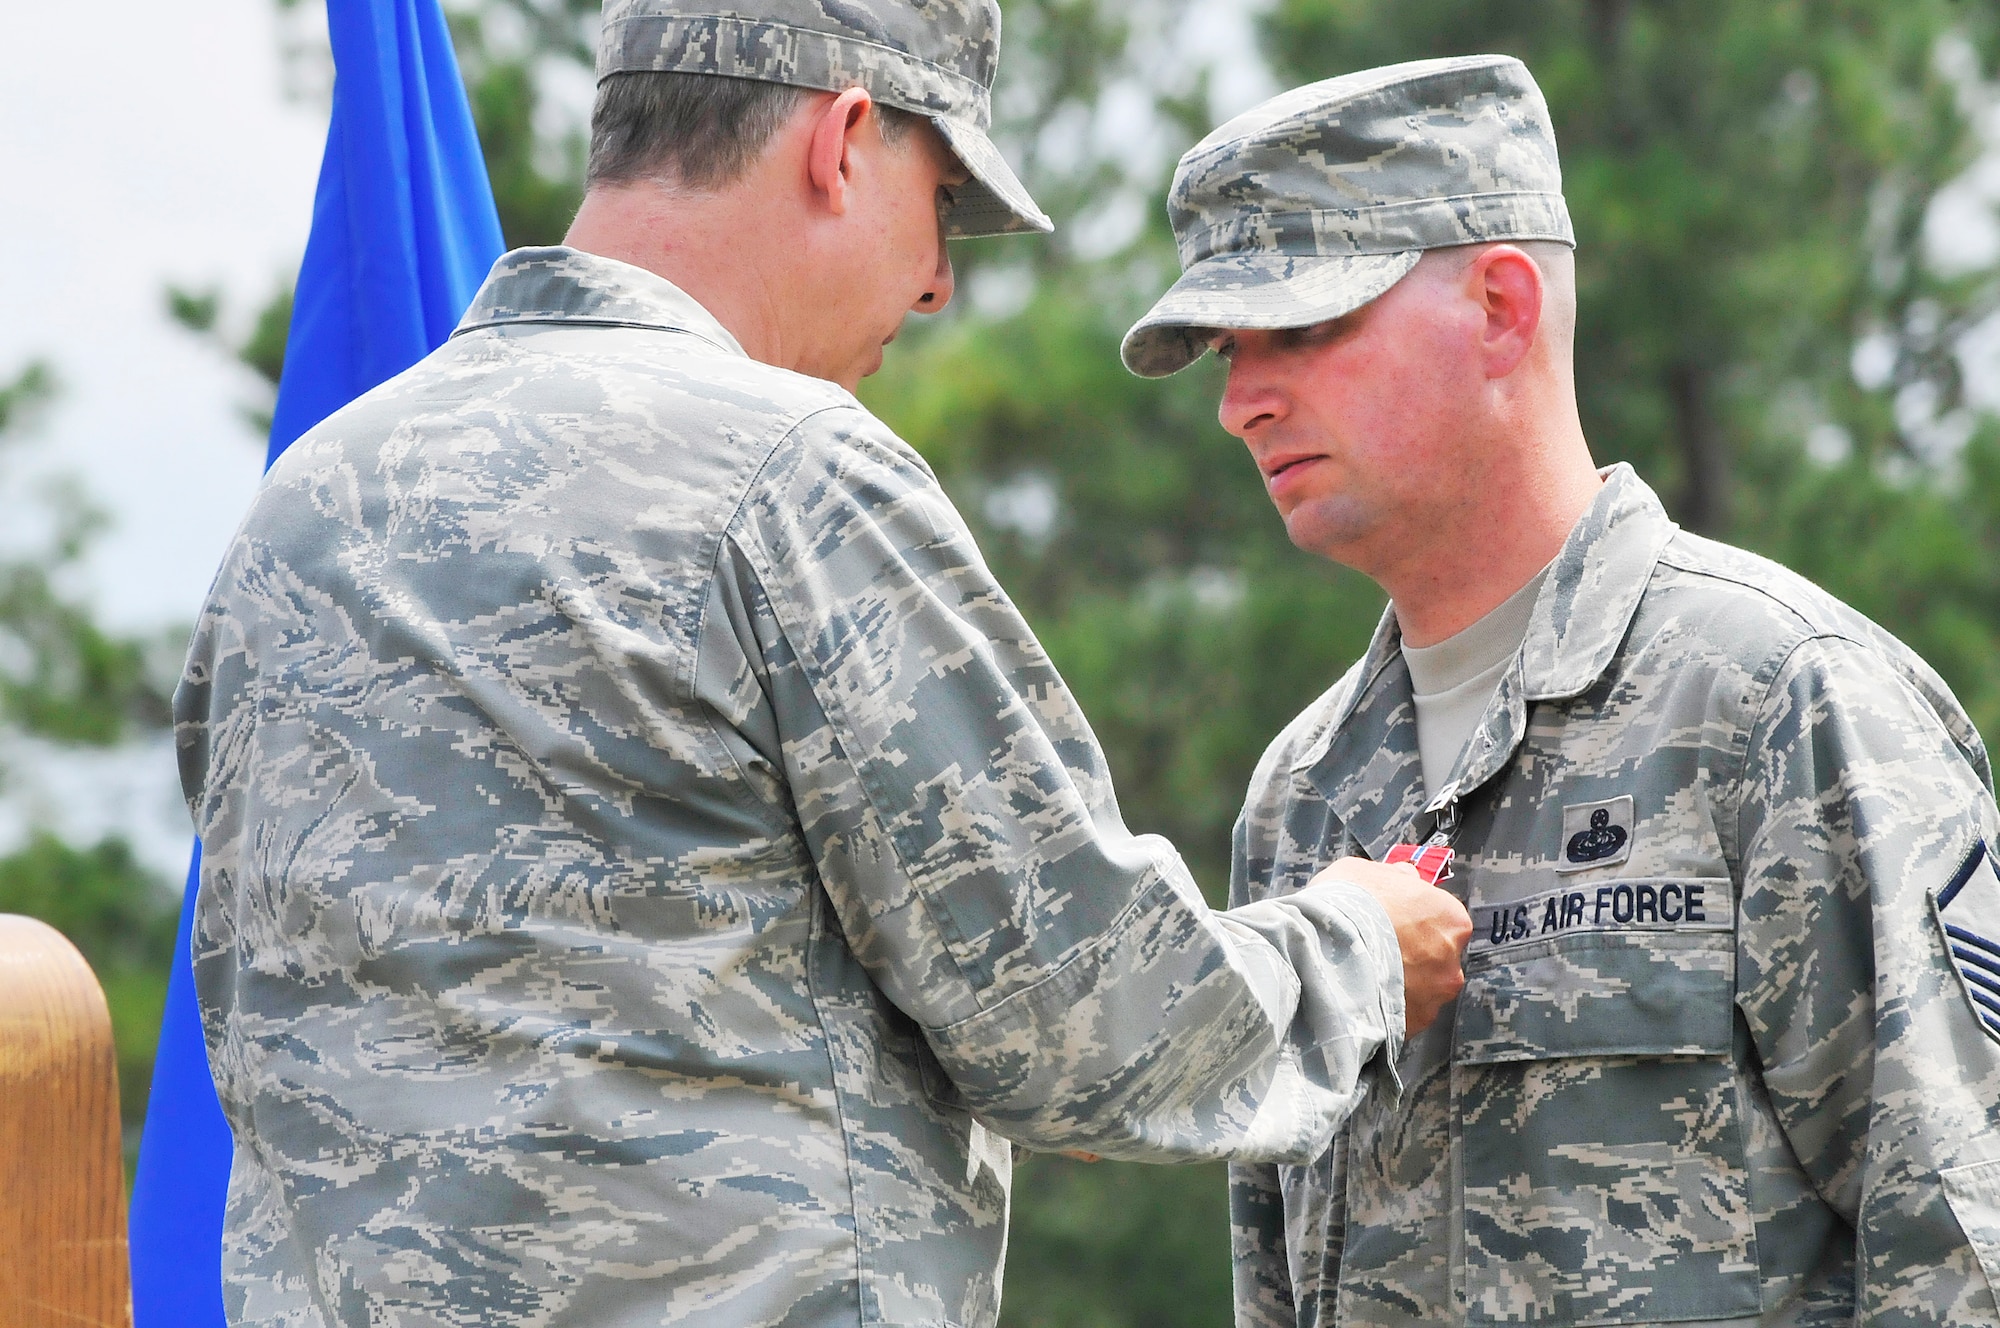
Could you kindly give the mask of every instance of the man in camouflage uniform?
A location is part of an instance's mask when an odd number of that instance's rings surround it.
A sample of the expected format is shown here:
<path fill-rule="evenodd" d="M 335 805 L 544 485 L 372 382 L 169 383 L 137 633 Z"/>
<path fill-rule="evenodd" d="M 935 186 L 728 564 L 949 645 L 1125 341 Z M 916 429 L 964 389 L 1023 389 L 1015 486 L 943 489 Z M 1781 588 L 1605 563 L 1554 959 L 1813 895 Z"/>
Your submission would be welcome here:
<path fill-rule="evenodd" d="M 224 1266 L 236 1323 L 402 1328 L 454 1325 L 992 1325 L 999 1300 L 1013 1141 L 1134 1158 L 1311 1159 L 1404 1038 L 1457 990 L 1466 914 L 1404 869 L 1357 862 L 1287 899 L 1212 913 L 1169 844 L 1125 831 L 1088 725 L 921 459 L 850 396 L 908 310 L 942 308 L 952 290 L 943 236 L 1048 227 L 984 134 L 999 28 L 992 0 L 771 0 L 748 12 L 622 0 L 605 15 L 590 186 L 567 246 L 505 255 L 446 347 L 312 430 L 275 466 L 216 578 L 175 704 L 185 786 L 206 846 L 193 956 L 212 1065 L 236 1141 Z"/>
<path fill-rule="evenodd" d="M 1628 466 L 1594 469 L 1578 422 L 1570 367 L 1574 321 L 1573 246 L 1546 104 L 1518 61 L 1475 56 L 1367 71 L 1289 92 L 1221 127 L 1182 158 L 1169 204 L 1185 275 L 1126 339 L 1126 363 L 1142 375 L 1174 373 L 1211 346 L 1230 363 L 1221 422 L 1246 442 L 1295 543 L 1368 572 L 1392 599 L 1366 656 L 1277 738 L 1258 767 L 1237 832 L 1232 899 L 1283 899 L 1334 858 L 1429 844 L 1475 918 L 1464 991 L 1314 1162 L 1231 1168 L 1239 1325 L 1993 1323 L 2000 1266 L 2000 901 L 1990 766 L 1976 731 L 1942 682 L 1904 646 L 1823 592 L 1765 560 L 1679 531 Z"/>

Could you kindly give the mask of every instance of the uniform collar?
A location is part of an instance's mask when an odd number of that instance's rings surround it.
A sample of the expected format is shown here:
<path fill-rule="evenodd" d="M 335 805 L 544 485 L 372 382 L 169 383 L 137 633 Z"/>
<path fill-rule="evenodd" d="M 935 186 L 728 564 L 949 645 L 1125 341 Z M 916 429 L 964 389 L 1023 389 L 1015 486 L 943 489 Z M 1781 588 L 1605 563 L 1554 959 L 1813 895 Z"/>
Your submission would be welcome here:
<path fill-rule="evenodd" d="M 453 335 L 484 328 L 513 324 L 556 324 L 647 328 L 691 334 L 730 354 L 745 356 L 740 343 L 702 305 L 671 282 L 650 271 L 612 259 L 561 246 L 512 250 L 497 260 Z"/>
<path fill-rule="evenodd" d="M 1378 858 L 1409 829 L 1416 816 L 1486 782 L 1510 760 L 1524 733 L 1529 703 L 1577 696 L 1600 680 L 1621 645 L 1660 555 L 1677 529 L 1653 492 L 1626 463 L 1606 468 L 1602 489 L 1566 539 L 1538 595 L 1526 639 L 1444 788 L 1425 797 L 1417 755 L 1414 705 L 1393 608 L 1385 612 L 1347 694 L 1292 768 L 1306 772 L 1359 842 Z"/>
<path fill-rule="evenodd" d="M 1522 653 L 1522 672 L 1527 700 L 1561 699 L 1581 694 L 1601 678 L 1622 643 L 1661 553 L 1677 531 L 1655 493 L 1625 462 L 1606 468 L 1602 489 L 1567 538 L 1540 593 Z"/>

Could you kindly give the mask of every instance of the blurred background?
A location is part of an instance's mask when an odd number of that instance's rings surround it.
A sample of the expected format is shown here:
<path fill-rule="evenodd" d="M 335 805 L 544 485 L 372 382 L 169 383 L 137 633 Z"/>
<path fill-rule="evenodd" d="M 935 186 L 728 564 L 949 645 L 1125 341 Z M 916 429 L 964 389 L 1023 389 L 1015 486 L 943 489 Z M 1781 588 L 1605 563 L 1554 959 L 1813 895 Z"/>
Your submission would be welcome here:
<path fill-rule="evenodd" d="M 1173 837 L 1218 903 L 1225 896 L 1229 829 L 1261 746 L 1365 647 L 1382 603 L 1372 585 L 1292 550 L 1246 457 L 1213 418 L 1221 379 L 1212 360 L 1166 383 L 1131 379 L 1117 363 L 1120 334 L 1177 272 L 1161 199 L 1176 156 L 1218 122 L 1281 88 L 1392 60 L 1490 50 L 1526 59 L 1551 101 L 1580 247 L 1579 390 L 1597 458 L 1634 462 L 1684 526 L 1767 553 L 1827 586 L 1912 644 L 1946 676 L 1992 742 L 2000 731 L 2000 7 L 1976 0 L 1003 0 L 1007 33 L 995 104 L 1002 143 L 1058 226 L 1057 235 L 959 244 L 960 300 L 908 330 L 861 396 L 929 458 L 1098 728 L 1131 825 Z M 105 0 L 80 43 L 73 10 L 17 9 L 0 52 L 1 207 L 0 338 L 0 908 L 54 922 L 91 958 L 112 1002 L 129 1138 L 141 1122 L 188 844 L 165 721 L 188 624 L 257 477 L 323 137 L 331 77 L 321 9 L 303 0 Z M 1008 1328 L 1212 1325 L 1228 1322 L 1227 1236 L 1221 1171 L 1034 1159 L 1021 1166 L 1005 1295 Z M 555 243 L 579 198 L 597 0 L 446 0 L 509 245 Z"/>

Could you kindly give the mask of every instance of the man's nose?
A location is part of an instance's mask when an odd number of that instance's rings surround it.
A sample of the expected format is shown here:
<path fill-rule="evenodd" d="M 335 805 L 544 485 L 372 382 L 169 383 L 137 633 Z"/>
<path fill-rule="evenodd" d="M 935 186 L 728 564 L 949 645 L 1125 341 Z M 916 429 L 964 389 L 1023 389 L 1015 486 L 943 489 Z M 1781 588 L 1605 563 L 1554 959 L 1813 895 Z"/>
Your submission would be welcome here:
<path fill-rule="evenodd" d="M 1260 373 L 1255 357 L 1239 348 L 1234 359 L 1230 361 L 1228 376 L 1218 412 L 1219 422 L 1229 434 L 1248 441 L 1255 432 L 1281 418 L 1283 413 L 1282 394 L 1276 391 L 1266 375 Z"/>
<path fill-rule="evenodd" d="M 941 218 L 939 228 L 937 266 L 931 282 L 912 306 L 915 312 L 926 314 L 938 313 L 948 305 L 955 291 L 955 277 Z"/>

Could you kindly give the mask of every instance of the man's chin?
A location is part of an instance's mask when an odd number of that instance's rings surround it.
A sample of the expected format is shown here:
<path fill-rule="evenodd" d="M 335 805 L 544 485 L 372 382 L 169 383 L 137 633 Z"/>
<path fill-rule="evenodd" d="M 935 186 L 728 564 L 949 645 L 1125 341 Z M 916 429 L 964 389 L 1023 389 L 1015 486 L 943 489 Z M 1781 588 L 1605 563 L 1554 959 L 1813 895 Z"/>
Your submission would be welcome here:
<path fill-rule="evenodd" d="M 1366 548 L 1380 525 L 1378 516 L 1352 500 L 1336 498 L 1300 503 L 1283 516 L 1288 538 L 1300 549 L 1345 566 L 1366 572 Z"/>
<path fill-rule="evenodd" d="M 880 371 L 885 360 L 880 346 L 861 353 L 837 368 L 830 367 L 823 371 L 808 371 L 813 376 L 840 386 L 851 393 L 855 392 L 862 380 Z"/>

